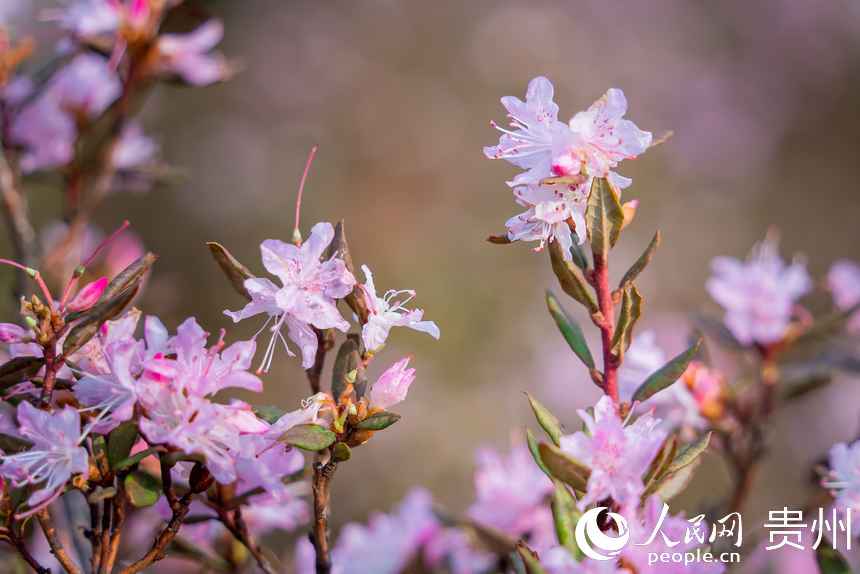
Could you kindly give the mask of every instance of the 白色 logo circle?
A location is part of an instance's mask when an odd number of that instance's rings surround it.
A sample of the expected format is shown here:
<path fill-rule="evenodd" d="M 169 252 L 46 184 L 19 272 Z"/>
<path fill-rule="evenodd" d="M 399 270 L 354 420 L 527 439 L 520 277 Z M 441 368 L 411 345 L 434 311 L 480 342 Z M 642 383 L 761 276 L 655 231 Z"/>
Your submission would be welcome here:
<path fill-rule="evenodd" d="M 630 534 L 626 519 L 618 513 L 608 512 L 609 518 L 614 521 L 618 536 L 610 536 L 602 532 L 598 523 L 598 517 L 604 511 L 609 509 L 605 507 L 596 507 L 584 513 L 577 522 L 575 529 L 575 539 L 579 548 L 586 556 L 595 560 L 611 560 L 618 556 L 629 541 Z"/>

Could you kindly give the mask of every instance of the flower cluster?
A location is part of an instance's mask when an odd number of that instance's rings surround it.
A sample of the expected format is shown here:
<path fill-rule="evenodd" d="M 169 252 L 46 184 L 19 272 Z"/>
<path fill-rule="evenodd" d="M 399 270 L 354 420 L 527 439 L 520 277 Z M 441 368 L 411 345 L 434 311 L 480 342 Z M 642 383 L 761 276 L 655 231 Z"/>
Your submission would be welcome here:
<path fill-rule="evenodd" d="M 550 241 L 559 240 L 567 253 L 573 241 L 571 230 L 577 235 L 576 243 L 582 243 L 586 238 L 584 212 L 593 178 L 606 178 L 619 190 L 628 187 L 633 181 L 613 171 L 622 160 L 634 158 L 645 151 L 652 143 L 652 134 L 639 129 L 634 123 L 623 118 L 627 111 L 627 101 L 621 89 L 610 89 L 587 110 L 574 115 L 567 124 L 558 120 L 559 107 L 554 101 L 554 87 L 546 77 L 537 77 L 528 84 L 525 102 L 513 96 L 502 97 L 501 102 L 508 112 L 511 130 L 492 123 L 502 133 L 498 145 L 483 148 L 485 155 L 492 159 L 504 159 L 524 171 L 507 184 L 512 187 L 516 201 L 528 210 L 507 221 L 507 239 L 511 241 L 539 241 L 539 249 Z"/>

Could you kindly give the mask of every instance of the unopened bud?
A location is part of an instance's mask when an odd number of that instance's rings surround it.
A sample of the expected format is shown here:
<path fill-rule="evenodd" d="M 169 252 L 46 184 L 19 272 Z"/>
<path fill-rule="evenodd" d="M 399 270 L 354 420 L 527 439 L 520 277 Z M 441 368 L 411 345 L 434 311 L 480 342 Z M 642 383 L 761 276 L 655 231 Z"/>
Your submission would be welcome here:
<path fill-rule="evenodd" d="M 629 225 L 633 220 L 635 216 L 637 208 L 638 208 L 639 200 L 630 200 L 632 201 L 625 202 L 622 207 L 623 214 L 623 218 L 622 229 Z"/>
<path fill-rule="evenodd" d="M 102 277 L 89 283 L 80 290 L 71 302 L 67 305 L 67 309 L 71 311 L 82 311 L 90 308 L 100 299 L 108 284 L 109 283 L 107 277 Z"/>

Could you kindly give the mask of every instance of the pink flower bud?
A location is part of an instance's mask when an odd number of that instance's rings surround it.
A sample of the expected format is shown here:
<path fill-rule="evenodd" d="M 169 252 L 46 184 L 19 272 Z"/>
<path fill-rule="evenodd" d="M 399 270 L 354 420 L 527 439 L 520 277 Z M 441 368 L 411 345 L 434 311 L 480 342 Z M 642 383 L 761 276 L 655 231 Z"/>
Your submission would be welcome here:
<path fill-rule="evenodd" d="M 82 311 L 91 307 L 97 302 L 108 285 L 108 281 L 107 277 L 101 277 L 83 287 L 77 294 L 67 307 L 69 311 Z"/>
<path fill-rule="evenodd" d="M 9 323 L 0 323 L 0 343 L 13 343 L 22 342 L 25 338 L 27 334 L 27 330 L 15 324 Z"/>
<path fill-rule="evenodd" d="M 373 386 L 370 393 L 370 403 L 371 407 L 387 409 L 403 401 L 406 397 L 409 388 L 415 377 L 415 369 L 407 368 L 410 358 L 406 357 L 388 368 L 379 378 Z"/>

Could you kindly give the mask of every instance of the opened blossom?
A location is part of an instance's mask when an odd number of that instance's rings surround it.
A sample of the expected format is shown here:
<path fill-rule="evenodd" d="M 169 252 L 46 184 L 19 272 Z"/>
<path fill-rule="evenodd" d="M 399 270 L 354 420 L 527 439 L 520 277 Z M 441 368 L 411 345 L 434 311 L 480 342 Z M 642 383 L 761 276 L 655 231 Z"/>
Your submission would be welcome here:
<path fill-rule="evenodd" d="M 845 443 L 837 443 L 830 449 L 829 458 L 829 465 L 830 469 L 828 475 L 823 482 L 824 486 L 831 489 L 836 499 L 836 505 L 843 510 L 850 508 L 860 511 L 860 440 L 849 445 Z"/>
<path fill-rule="evenodd" d="M 797 261 L 787 264 L 779 256 L 777 242 L 770 237 L 755 246 L 746 262 L 730 257 L 716 257 L 711 264 L 713 274 L 706 284 L 709 293 L 725 310 L 724 322 L 736 339 L 743 344 L 771 344 L 783 340 L 790 325 L 795 304 L 801 297 L 810 291 L 812 284 L 804 263 Z"/>
<path fill-rule="evenodd" d="M 593 416 L 582 409 L 578 412 L 588 430 L 588 434 L 581 431 L 561 437 L 561 449 L 591 469 L 586 493 L 577 504 L 582 508 L 610 497 L 623 508 L 631 508 L 637 505 L 644 490 L 643 477 L 666 437 L 667 433 L 659 427 L 660 420 L 647 413 L 643 414 L 631 424 L 625 426 L 611 398 L 605 395 L 595 404 Z"/>
<path fill-rule="evenodd" d="M 860 265 L 850 260 L 839 260 L 832 265 L 827 276 L 827 285 L 832 294 L 836 306 L 843 311 L 847 311 L 860 304 Z M 860 310 L 853 313 L 848 322 L 847 329 L 853 333 L 860 333 Z"/>
<path fill-rule="evenodd" d="M 0 475 L 8 480 L 16 487 L 30 485 L 34 488 L 27 501 L 29 509 L 22 515 L 29 515 L 45 506 L 59 496 L 73 475 L 82 475 L 85 479 L 89 473 L 88 453 L 81 445 L 83 438 L 81 431 L 80 418 L 76 410 L 68 406 L 50 413 L 36 408 L 24 400 L 17 408 L 18 435 L 32 443 L 32 447 L 21 453 L 3 456 L 0 460 Z"/>
<path fill-rule="evenodd" d="M 224 311 L 235 322 L 260 314 L 268 314 L 272 335 L 260 368 L 265 370 L 269 368 L 277 341 L 282 341 L 289 355 L 293 354 L 280 332 L 285 325 L 288 330 L 288 336 L 301 350 L 303 368 L 310 368 L 314 363 L 318 342 L 313 328 L 324 329 L 334 328 L 346 332 L 350 325 L 341 315 L 336 306 L 336 301 L 351 293 L 356 281 L 341 258 L 333 256 L 325 261 L 319 260 L 334 237 L 334 229 L 330 223 L 318 223 L 312 229 L 309 237 L 300 247 L 277 240 L 266 240 L 261 245 L 262 262 L 265 268 L 279 279 L 283 286 L 279 287 L 270 280 L 263 278 L 248 278 L 243 284 L 253 299 L 240 311 Z"/>
<path fill-rule="evenodd" d="M 159 73 L 176 76 L 191 85 L 203 86 L 227 79 L 233 71 L 222 55 L 212 51 L 223 37 L 223 26 L 220 21 L 210 20 L 188 34 L 162 34 L 158 39 L 157 50 L 159 55 L 157 69 Z"/>
<path fill-rule="evenodd" d="M 366 279 L 365 283 L 361 286 L 369 313 L 367 323 L 362 326 L 362 339 L 367 350 L 372 352 L 380 349 L 386 343 L 391 327 L 406 327 L 429 334 L 437 340 L 441 336 L 438 326 L 434 322 L 423 320 L 423 309 L 407 309 L 406 306 L 416 294 L 411 290 L 389 290 L 381 297 L 377 295 L 372 273 L 367 266 L 363 264 L 362 269 Z"/>

